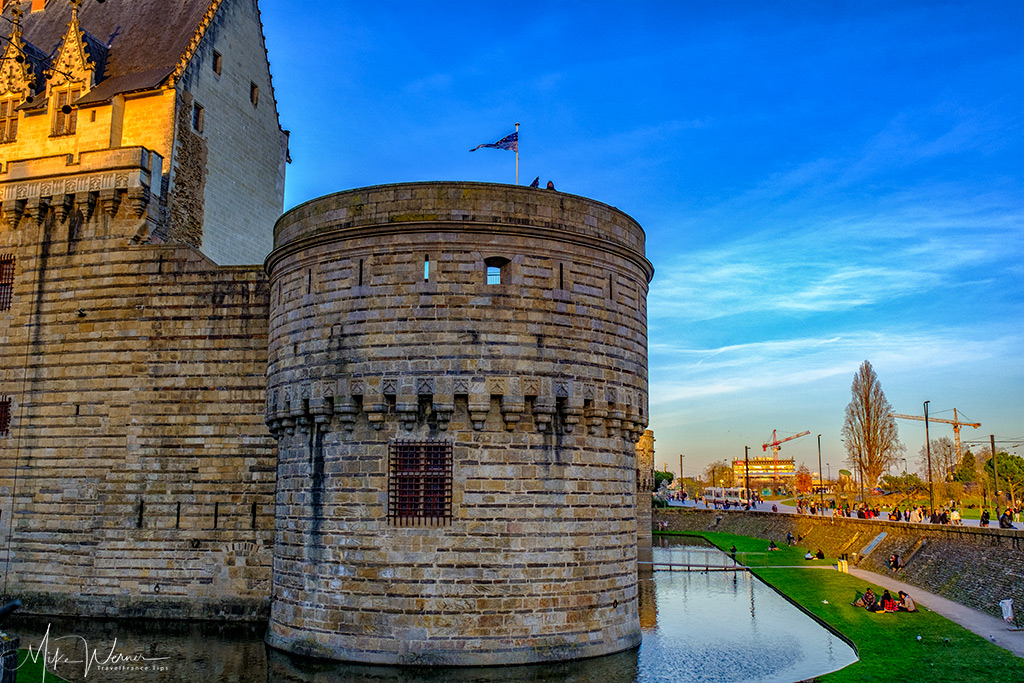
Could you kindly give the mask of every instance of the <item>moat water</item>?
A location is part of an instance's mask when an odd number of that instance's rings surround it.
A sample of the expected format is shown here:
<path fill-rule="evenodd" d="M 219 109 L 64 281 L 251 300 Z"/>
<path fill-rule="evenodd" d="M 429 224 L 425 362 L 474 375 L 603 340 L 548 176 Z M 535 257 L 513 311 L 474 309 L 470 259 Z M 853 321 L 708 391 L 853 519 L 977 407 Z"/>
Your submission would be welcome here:
<path fill-rule="evenodd" d="M 168 683 L 181 681 L 229 683 L 324 683 L 333 681 L 387 683 L 456 683 L 568 681 L 572 683 L 703 683 L 787 683 L 804 680 L 844 667 L 858 658 L 847 644 L 746 572 L 656 572 L 641 576 L 640 613 L 643 641 L 638 650 L 572 663 L 491 668 L 453 669 L 416 669 L 335 664 L 294 658 L 264 646 L 261 625 L 46 619 L 19 617 L 6 623 L 7 630 L 20 636 L 23 648 L 45 646 L 58 664 L 47 668 L 72 681 L 98 681 L 117 683 Z M 661 546 L 654 548 L 655 561 L 664 561 L 692 541 L 657 539 Z M 91 666 L 81 662 L 86 647 L 96 657 Z M 100 665 L 113 652 L 112 664 Z"/>

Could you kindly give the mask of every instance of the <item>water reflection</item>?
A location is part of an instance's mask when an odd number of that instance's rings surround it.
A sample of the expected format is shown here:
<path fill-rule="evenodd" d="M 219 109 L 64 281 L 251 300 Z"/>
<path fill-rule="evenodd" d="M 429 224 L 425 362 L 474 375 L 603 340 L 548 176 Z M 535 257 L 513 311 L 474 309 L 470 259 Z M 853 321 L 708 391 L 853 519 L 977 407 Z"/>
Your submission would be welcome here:
<path fill-rule="evenodd" d="M 4 629 L 21 637 L 21 648 L 44 649 L 51 664 L 46 669 L 74 682 L 83 681 L 164 683 L 220 681 L 246 683 L 267 683 L 266 648 L 262 640 L 265 630 L 263 624 L 127 620 L 88 620 L 15 616 L 5 622 Z"/>
<path fill-rule="evenodd" d="M 682 683 L 712 681 L 783 683 L 808 679 L 843 667 L 857 660 L 856 655 L 846 643 L 823 628 L 769 588 L 747 573 L 739 571 L 679 572 L 665 571 L 654 574 L 658 606 L 656 629 L 644 629 L 638 681 L 678 681 Z M 672 557 L 684 557 L 678 548 L 688 541 L 661 538 L 662 543 L 654 551 L 657 561 L 667 562 Z"/>
<path fill-rule="evenodd" d="M 638 649 L 627 652 L 578 662 L 554 664 L 498 667 L 464 668 L 407 668 L 347 665 L 301 660 L 273 650 L 269 651 L 270 681 L 286 683 L 331 683 L 338 681 L 357 683 L 468 683 L 513 682 L 536 683 L 552 681 L 566 681 L 572 683 L 591 683 L 598 681 L 605 683 L 626 683 L 640 680 Z"/>
<path fill-rule="evenodd" d="M 116 683 L 170 683 L 178 681 L 258 683 L 316 683 L 332 681 L 388 683 L 455 683 L 567 681 L 573 683 L 734 682 L 752 681 L 785 683 L 808 679 L 856 661 L 852 649 L 746 572 L 661 572 L 641 574 L 639 590 L 643 643 L 639 649 L 589 660 L 557 664 L 464 669 L 442 668 L 412 668 L 348 665 L 295 657 L 264 647 L 262 625 L 18 618 L 9 622 L 10 631 L 21 635 L 23 646 L 40 647 L 49 626 L 49 650 L 52 656 L 57 647 L 66 659 L 84 659 L 83 646 L 97 652 L 96 661 L 103 661 L 112 652 L 123 660 L 103 670 L 93 663 L 87 677 L 83 663 L 61 661 L 56 670 L 70 681 L 110 681 Z M 652 552 L 663 562 L 672 551 L 661 538 Z"/>

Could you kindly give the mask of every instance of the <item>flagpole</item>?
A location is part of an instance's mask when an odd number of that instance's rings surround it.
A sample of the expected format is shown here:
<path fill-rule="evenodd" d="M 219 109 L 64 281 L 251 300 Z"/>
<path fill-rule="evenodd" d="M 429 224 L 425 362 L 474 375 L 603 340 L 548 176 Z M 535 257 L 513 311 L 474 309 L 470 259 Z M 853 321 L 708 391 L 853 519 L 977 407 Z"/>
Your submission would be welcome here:
<path fill-rule="evenodd" d="M 517 141 L 516 148 L 516 175 L 515 184 L 518 185 L 519 171 L 519 161 L 518 142 L 519 122 L 515 122 L 516 130 Z"/>

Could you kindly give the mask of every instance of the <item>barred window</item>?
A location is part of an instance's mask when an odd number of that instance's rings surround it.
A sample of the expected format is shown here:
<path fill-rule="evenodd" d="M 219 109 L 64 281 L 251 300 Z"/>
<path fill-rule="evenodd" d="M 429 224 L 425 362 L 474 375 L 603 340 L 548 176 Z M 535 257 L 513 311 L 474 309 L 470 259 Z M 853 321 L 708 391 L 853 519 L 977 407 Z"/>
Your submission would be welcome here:
<path fill-rule="evenodd" d="M 0 436 L 6 436 L 9 431 L 11 419 L 11 398 L 8 396 L 0 396 Z"/>
<path fill-rule="evenodd" d="M 448 441 L 392 441 L 389 447 L 388 519 L 390 523 L 402 525 L 426 525 L 435 526 L 449 524 L 452 516 L 452 444 Z"/>
<path fill-rule="evenodd" d="M 15 264 L 15 257 L 11 254 L 0 254 L 0 310 L 9 310 L 11 306 L 11 302 L 13 289 Z"/>

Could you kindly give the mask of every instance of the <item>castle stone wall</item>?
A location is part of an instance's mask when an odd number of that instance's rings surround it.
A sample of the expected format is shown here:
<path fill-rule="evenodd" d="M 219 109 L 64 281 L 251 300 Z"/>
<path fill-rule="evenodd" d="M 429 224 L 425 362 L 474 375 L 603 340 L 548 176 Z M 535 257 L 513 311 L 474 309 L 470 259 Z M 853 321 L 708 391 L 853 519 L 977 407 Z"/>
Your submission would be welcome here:
<path fill-rule="evenodd" d="M 160 209 L 147 185 L 159 181 L 159 156 L 140 148 L 83 154 L 83 165 L 64 167 L 49 160 L 11 163 L 0 179 L 0 253 L 16 257 L 11 309 L 0 311 L 0 394 L 11 399 L 12 416 L 8 432 L 0 437 L 0 568 L 7 594 L 22 598 L 27 612 L 58 614 L 195 618 L 262 618 L 268 611 L 274 484 L 274 443 L 263 424 L 268 296 L 268 282 L 259 267 L 217 267 L 193 248 L 137 244 L 158 220 Z"/>
<path fill-rule="evenodd" d="M 654 447 L 655 441 L 653 430 L 647 429 L 636 443 L 638 497 L 637 505 L 638 527 L 638 550 L 640 563 L 653 561 L 652 548 L 652 496 L 654 488 L 655 451 Z"/>
<path fill-rule="evenodd" d="M 273 598 L 268 642 L 289 652 L 376 663 L 488 665 L 589 657 L 627 649 L 640 643 L 637 603 L 637 492 L 635 444 L 646 426 L 647 398 L 645 298 L 652 269 L 643 254 L 643 231 L 628 215 L 600 203 L 551 191 L 475 183 L 423 183 L 374 187 L 322 197 L 286 213 L 275 227 L 275 250 L 266 262 L 272 279 L 266 420 L 278 438 L 278 477 Z M 414 522 L 395 518 L 393 451 L 403 442 L 451 445 L 450 518 Z M 501 283 L 488 284 L 488 266 L 498 269 Z"/>

